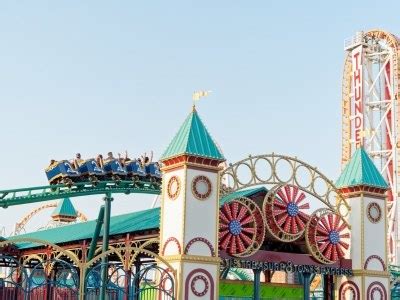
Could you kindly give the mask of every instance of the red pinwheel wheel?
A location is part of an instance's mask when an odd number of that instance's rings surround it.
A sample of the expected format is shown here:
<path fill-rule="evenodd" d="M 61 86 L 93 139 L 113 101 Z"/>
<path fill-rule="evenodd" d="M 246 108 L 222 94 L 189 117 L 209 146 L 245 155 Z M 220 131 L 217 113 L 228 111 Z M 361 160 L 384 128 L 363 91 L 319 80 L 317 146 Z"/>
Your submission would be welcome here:
<path fill-rule="evenodd" d="M 245 256 L 250 255 L 259 249 L 264 239 L 265 228 L 261 211 L 258 207 L 252 200 L 244 198 L 236 199 L 228 203 L 226 203 L 221 207 L 219 217 L 220 222 L 219 237 L 219 248 L 234 256 Z"/>
<path fill-rule="evenodd" d="M 321 262 L 326 263 L 332 263 L 337 261 L 345 256 L 345 252 L 349 247 L 349 243 L 350 235 L 348 226 L 338 214 L 329 211 L 321 214 L 315 213 L 313 214 L 307 227 L 306 236 L 306 242 L 314 257 Z"/>
<path fill-rule="evenodd" d="M 293 185 L 287 185 L 280 188 L 276 191 L 272 200 L 264 202 L 264 210 L 266 218 L 267 227 L 272 235 L 279 240 L 286 242 L 297 240 L 302 236 L 305 230 L 305 226 L 308 221 L 309 217 L 304 211 L 309 209 L 309 203 L 305 201 L 306 197 L 304 192 L 300 191 L 298 187 Z"/>

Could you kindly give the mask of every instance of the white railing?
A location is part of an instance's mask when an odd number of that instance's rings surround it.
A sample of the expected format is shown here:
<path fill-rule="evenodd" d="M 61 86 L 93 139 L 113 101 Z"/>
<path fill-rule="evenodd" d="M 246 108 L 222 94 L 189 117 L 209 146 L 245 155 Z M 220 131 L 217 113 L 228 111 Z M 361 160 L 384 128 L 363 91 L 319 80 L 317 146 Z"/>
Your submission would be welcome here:
<path fill-rule="evenodd" d="M 350 50 L 355 47 L 363 43 L 363 38 L 364 34 L 361 30 L 360 32 L 356 32 L 356 35 L 350 38 L 346 39 L 345 38 L 344 45 L 344 50 Z"/>

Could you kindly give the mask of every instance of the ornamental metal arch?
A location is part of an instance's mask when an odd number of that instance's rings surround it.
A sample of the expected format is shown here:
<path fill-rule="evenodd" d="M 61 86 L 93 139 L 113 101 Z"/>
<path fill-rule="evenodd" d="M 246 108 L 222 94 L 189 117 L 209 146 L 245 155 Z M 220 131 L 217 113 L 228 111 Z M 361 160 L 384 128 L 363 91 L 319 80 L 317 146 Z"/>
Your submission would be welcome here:
<path fill-rule="evenodd" d="M 110 247 L 108 251 L 100 253 L 88 262 L 85 255 L 80 256 L 53 243 L 43 240 L 28 238 L 17 238 L 0 242 L 0 248 L 15 244 L 27 242 L 46 247 L 47 254 L 39 255 L 35 254 L 27 255 L 18 259 L 11 256 L 0 255 L 3 260 L 11 261 L 8 265 L 17 266 L 10 275 L 10 281 L 0 281 L 0 285 L 5 283 L 12 288 L 5 292 L 21 295 L 25 298 L 30 296 L 36 288 L 38 295 L 41 291 L 40 287 L 52 289 L 64 294 L 73 299 L 85 299 L 87 279 L 93 274 L 92 278 L 98 277 L 99 270 L 106 265 L 110 266 L 107 287 L 110 283 L 114 291 L 121 295 L 129 296 L 128 299 L 135 295 L 157 293 L 166 299 L 174 299 L 174 291 L 176 272 L 170 263 L 146 247 L 160 243 L 155 239 L 151 239 L 141 244 L 134 242 L 133 246 Z M 117 285 L 123 280 L 129 272 L 129 285 L 133 286 L 137 280 L 143 281 L 146 286 L 135 290 L 128 289 L 128 293 Z M 135 262 L 139 259 L 139 254 L 152 259 L 151 269 L 147 268 L 147 271 L 135 270 Z M 145 275 L 151 272 L 163 274 L 154 286 L 149 282 L 144 282 Z M 102 259 L 113 256 L 116 260 L 104 263 Z M 47 276 L 52 272 L 53 280 Z M 172 284 L 165 284 L 172 280 Z M 0 294 L 5 291 L 0 289 Z M 15 280 L 17 274 L 19 279 Z M 73 277 L 73 282 L 69 279 Z"/>
<path fill-rule="evenodd" d="M 67 257 L 73 263 L 77 266 L 81 267 L 81 262 L 78 256 L 72 252 L 68 250 L 66 250 L 59 246 L 51 242 L 39 239 L 29 238 L 15 238 L 1 242 L 0 243 L 0 248 L 10 245 L 27 242 L 36 244 L 38 245 L 47 246 L 51 248 L 59 253 L 61 253 Z"/>
<path fill-rule="evenodd" d="M 331 180 L 316 168 L 301 160 L 296 157 L 292 157 L 273 153 L 253 156 L 252 155 L 229 166 L 221 172 L 221 177 L 220 196 L 222 196 L 247 188 L 259 185 L 276 186 L 293 185 L 298 187 L 303 191 L 311 195 L 317 199 L 329 209 L 334 212 L 338 213 L 347 224 L 345 218 L 348 214 L 351 208 Z"/>

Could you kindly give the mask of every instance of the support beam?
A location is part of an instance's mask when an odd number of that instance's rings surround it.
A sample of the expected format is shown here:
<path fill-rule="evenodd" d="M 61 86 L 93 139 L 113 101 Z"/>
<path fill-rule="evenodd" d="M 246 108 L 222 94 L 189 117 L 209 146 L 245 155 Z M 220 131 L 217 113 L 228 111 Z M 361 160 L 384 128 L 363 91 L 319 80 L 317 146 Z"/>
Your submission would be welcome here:
<path fill-rule="evenodd" d="M 105 203 L 104 224 L 103 229 L 104 227 L 103 233 L 104 231 L 103 238 L 102 253 L 104 253 L 108 250 L 109 244 L 109 233 L 110 225 L 111 207 L 111 203 L 113 200 L 110 193 L 107 193 L 105 197 L 104 198 Z M 102 281 L 100 295 L 100 300 L 106 300 L 106 293 L 108 274 L 108 268 L 107 264 L 108 260 L 107 256 L 102 258 L 101 279 Z"/>
<path fill-rule="evenodd" d="M 261 269 L 256 269 L 252 271 L 254 272 L 253 292 L 253 299 L 256 300 L 260 300 L 260 279 Z"/>
<path fill-rule="evenodd" d="M 310 278 L 311 274 L 309 273 L 302 273 L 303 279 L 303 299 L 306 300 L 310 300 Z"/>
<path fill-rule="evenodd" d="M 100 208 L 98 216 L 96 223 L 95 231 L 94 231 L 90 246 L 89 252 L 88 254 L 87 261 L 89 261 L 94 257 L 95 249 L 96 251 L 97 242 L 100 232 L 104 219 L 104 211 L 105 207 L 103 204 Z"/>

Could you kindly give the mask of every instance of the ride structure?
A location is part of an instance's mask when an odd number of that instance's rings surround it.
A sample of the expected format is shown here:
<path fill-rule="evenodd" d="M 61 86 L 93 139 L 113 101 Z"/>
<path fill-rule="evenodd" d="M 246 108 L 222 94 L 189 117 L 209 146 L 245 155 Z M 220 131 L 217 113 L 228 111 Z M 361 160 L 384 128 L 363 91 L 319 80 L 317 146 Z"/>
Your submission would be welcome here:
<path fill-rule="evenodd" d="M 345 41 L 345 47 L 346 54 L 343 77 L 342 90 L 342 168 L 346 165 L 357 148 L 363 147 L 373 160 L 378 169 L 389 185 L 388 193 L 388 236 L 389 260 L 391 264 L 400 265 L 400 205 L 398 204 L 400 188 L 399 158 L 400 140 L 399 116 L 400 68 L 399 61 L 400 41 L 396 36 L 388 32 L 380 30 L 373 30 L 365 32 L 359 32 L 352 38 Z"/>
<path fill-rule="evenodd" d="M 228 296 L 244 296 L 256 299 L 273 296 L 309 299 L 311 279 L 319 273 L 322 278 L 323 294 L 326 299 L 364 299 L 376 295 L 389 295 L 387 263 L 382 267 L 379 257 L 386 257 L 386 247 L 373 247 L 366 237 L 366 231 L 384 240 L 386 235 L 385 216 L 385 197 L 386 183 L 363 149 L 355 153 L 344 170 L 336 185 L 317 169 L 296 158 L 275 154 L 250 156 L 223 169 L 224 156 L 201 120 L 194 107 L 162 156 L 162 184 L 148 180 L 95 180 L 54 185 L 38 188 L 0 191 L 0 206 L 4 207 L 61 198 L 97 194 L 106 195 L 96 221 L 73 224 L 12 237 L 0 243 L 0 263 L 9 270 L 20 269 L 18 275 L 12 272 L 0 281 L 0 298 L 12 295 L 18 299 L 41 299 L 61 297 L 72 299 L 179 299 L 224 299 Z M 111 218 L 111 204 L 116 193 L 140 193 L 159 194 L 161 190 L 161 207 Z M 246 274 L 253 273 L 252 282 L 236 283 L 229 279 L 231 272 Z M 277 287 L 270 280 L 275 273 L 283 273 L 285 285 Z M 363 206 L 370 207 L 367 215 Z M 369 223 L 359 227 L 360 221 Z"/>
<path fill-rule="evenodd" d="M 68 224 L 77 220 L 79 220 L 83 222 L 87 221 L 87 217 L 81 212 L 75 210 L 69 198 L 65 198 L 57 202 L 44 204 L 32 210 L 27 214 L 18 222 L 15 225 L 14 230 L 10 235 L 18 235 L 26 232 L 25 228 L 28 223 L 33 217 L 37 215 L 41 212 L 48 209 L 53 208 L 55 209 L 52 214 L 53 222 L 48 224 L 43 228 L 46 228 Z"/>

